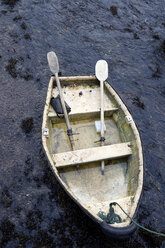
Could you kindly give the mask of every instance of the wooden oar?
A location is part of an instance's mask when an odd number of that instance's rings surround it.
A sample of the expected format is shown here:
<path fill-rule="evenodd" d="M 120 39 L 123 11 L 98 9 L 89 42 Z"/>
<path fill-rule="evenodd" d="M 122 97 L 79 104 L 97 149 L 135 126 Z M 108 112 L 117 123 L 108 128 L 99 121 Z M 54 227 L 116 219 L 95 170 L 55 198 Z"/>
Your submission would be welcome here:
<path fill-rule="evenodd" d="M 74 143 L 72 134 L 72 130 L 70 125 L 68 116 L 64 100 L 60 82 L 58 76 L 59 70 L 59 66 L 58 59 L 56 55 L 52 50 L 51 52 L 47 53 L 47 57 L 49 66 L 51 71 L 55 76 L 57 85 L 59 92 L 61 103 L 64 115 L 67 128 L 67 134 L 68 134 L 72 149 L 73 150 Z"/>
<path fill-rule="evenodd" d="M 95 68 L 95 73 L 97 78 L 100 82 L 100 87 L 101 103 L 101 146 L 104 146 L 104 139 L 105 141 L 104 134 L 104 88 L 103 83 L 108 77 L 108 65 L 106 61 L 104 60 L 100 60 L 98 61 L 97 62 Z M 101 170 L 103 176 L 104 174 L 104 161 L 101 161 Z"/>

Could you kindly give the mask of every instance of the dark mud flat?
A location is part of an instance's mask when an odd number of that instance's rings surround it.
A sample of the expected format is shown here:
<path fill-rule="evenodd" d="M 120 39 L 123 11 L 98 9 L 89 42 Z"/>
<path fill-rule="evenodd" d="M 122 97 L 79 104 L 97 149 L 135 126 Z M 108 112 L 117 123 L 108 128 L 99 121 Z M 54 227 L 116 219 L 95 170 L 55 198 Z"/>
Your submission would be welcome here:
<path fill-rule="evenodd" d="M 66 1 L 32 0 L 28 1 L 22 0 L 2 0 L 0 4 L 0 96 L 1 110 L 0 121 L 1 125 L 0 132 L 0 164 L 1 168 L 0 179 L 0 247 L 7 248 L 26 247 L 24 248 L 78 247 L 165 247 L 165 239 L 138 230 L 128 242 L 119 242 L 106 238 L 89 218 L 85 216 L 82 212 L 68 197 L 56 181 L 50 169 L 42 149 L 41 136 L 42 115 L 50 73 L 46 62 L 46 53 L 51 50 L 55 50 L 58 56 L 62 75 L 86 75 L 94 73 L 94 67 L 97 60 L 101 58 L 107 60 L 109 67 L 109 81 L 120 95 L 132 114 L 141 135 L 144 153 L 145 174 L 143 195 L 137 218 L 139 223 L 153 230 L 165 233 L 165 138 L 164 134 L 165 124 L 165 21 L 165 0 L 155 1 L 131 1 L 123 2 L 116 0 L 112 2 L 107 0 L 101 1 Z"/>

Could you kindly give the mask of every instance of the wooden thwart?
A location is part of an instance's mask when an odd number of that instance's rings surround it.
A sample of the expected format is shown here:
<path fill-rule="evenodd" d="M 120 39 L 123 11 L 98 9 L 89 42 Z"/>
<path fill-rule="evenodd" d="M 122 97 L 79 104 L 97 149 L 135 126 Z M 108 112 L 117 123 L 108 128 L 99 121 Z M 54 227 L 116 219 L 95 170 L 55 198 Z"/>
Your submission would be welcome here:
<path fill-rule="evenodd" d="M 132 153 L 130 146 L 131 145 L 130 142 L 126 142 L 128 143 L 123 143 L 105 146 L 100 147 L 96 147 L 85 149 L 77 150 L 68 152 L 53 154 L 53 156 L 55 164 L 56 167 L 60 167 L 71 166 L 81 164 L 88 163 L 96 161 L 111 159 L 118 158 L 131 155 Z"/>
<path fill-rule="evenodd" d="M 81 117 L 82 116 L 91 117 L 95 116 L 99 116 L 100 112 L 100 110 L 95 110 L 97 111 L 90 111 L 78 112 L 74 111 L 76 112 L 71 111 L 71 113 L 69 113 L 69 117 L 71 117 L 71 118 L 78 115 Z M 119 109 L 114 107 L 110 109 L 105 109 L 105 117 L 107 116 L 111 116 L 112 114 L 118 110 Z M 51 106 L 48 114 L 49 117 L 57 117 L 57 115 L 52 107 Z"/>

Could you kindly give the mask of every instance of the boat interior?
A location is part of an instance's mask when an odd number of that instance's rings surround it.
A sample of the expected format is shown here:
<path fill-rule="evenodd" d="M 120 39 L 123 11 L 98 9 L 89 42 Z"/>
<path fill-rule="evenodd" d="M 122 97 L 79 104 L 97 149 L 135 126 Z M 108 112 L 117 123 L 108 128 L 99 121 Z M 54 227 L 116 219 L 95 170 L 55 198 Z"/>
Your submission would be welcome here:
<path fill-rule="evenodd" d="M 134 133 L 129 124 L 131 117 L 127 118 L 123 109 L 116 98 L 115 92 L 113 95 L 112 90 L 108 83 L 104 83 L 104 107 L 105 129 L 105 141 L 104 146 L 101 146 L 100 137 L 100 133 L 95 126 L 100 124 L 100 87 L 97 79 L 88 80 L 64 80 L 60 79 L 63 89 L 63 93 L 65 101 L 71 108 L 69 115 L 70 124 L 73 132 L 74 147 L 73 152 L 67 133 L 67 129 L 64 118 L 59 118 L 50 104 L 49 106 L 47 120 L 47 124 L 49 131 L 49 136 L 47 140 L 47 146 L 52 159 L 61 179 L 83 206 L 97 215 L 100 210 L 108 214 L 110 202 L 116 201 L 124 208 L 126 212 L 131 214 L 131 207 L 134 201 L 134 197 L 138 184 L 138 155 L 136 142 Z M 117 212 L 122 218 L 124 225 L 130 221 L 119 208 L 115 207 Z M 50 96 L 57 97 L 59 93 L 55 83 Z M 101 160 L 105 161 L 104 175 L 101 174 Z"/>

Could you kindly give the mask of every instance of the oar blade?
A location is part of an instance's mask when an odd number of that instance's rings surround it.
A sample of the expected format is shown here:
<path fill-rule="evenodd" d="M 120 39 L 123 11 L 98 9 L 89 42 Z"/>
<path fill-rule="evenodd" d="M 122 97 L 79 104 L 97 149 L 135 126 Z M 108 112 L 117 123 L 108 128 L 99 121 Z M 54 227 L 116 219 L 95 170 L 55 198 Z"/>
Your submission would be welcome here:
<path fill-rule="evenodd" d="M 47 53 L 47 58 L 49 66 L 50 69 L 53 74 L 54 72 L 54 74 L 59 72 L 59 66 L 58 59 L 55 53 L 55 52 L 52 51 Z"/>
<path fill-rule="evenodd" d="M 95 68 L 95 74 L 98 80 L 101 81 L 105 81 L 108 77 L 108 65 L 106 61 L 104 60 L 100 60 L 98 61 L 97 62 Z"/>

